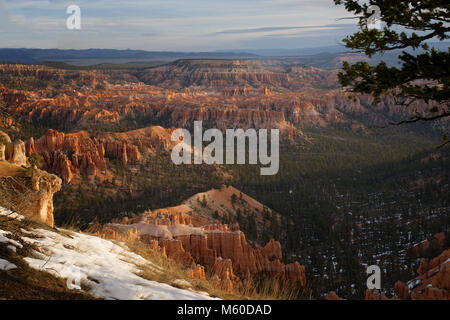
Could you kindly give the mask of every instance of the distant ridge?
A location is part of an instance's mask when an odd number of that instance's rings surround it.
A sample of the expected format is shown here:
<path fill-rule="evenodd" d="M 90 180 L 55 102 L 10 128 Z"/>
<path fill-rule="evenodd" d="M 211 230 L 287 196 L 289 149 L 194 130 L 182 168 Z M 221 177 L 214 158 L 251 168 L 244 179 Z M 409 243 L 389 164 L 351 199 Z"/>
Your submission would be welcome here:
<path fill-rule="evenodd" d="M 323 53 L 329 54 L 333 54 L 349 52 L 347 51 L 349 50 L 342 45 L 335 45 L 333 46 L 327 46 L 307 48 L 287 49 L 239 49 L 227 50 L 233 52 L 245 52 L 261 56 L 270 57 L 277 57 L 295 56 L 308 55 L 325 54 Z M 226 52 L 225 50 L 223 51 L 216 51 L 219 52 Z"/>
<path fill-rule="evenodd" d="M 0 48 L 0 63 L 42 64 L 44 62 L 63 62 L 71 65 L 80 66 L 89 66 L 101 64 L 140 64 L 160 62 L 164 63 L 182 59 L 253 59 L 286 58 L 290 57 L 298 60 L 298 62 L 321 68 L 333 69 L 341 66 L 341 63 L 336 64 L 334 61 L 340 57 L 351 55 L 364 55 L 360 54 L 350 53 L 349 50 L 342 46 L 337 45 L 324 47 L 291 49 L 238 49 L 222 50 L 210 52 L 185 52 L 163 51 L 127 50 L 105 49 L 89 49 L 79 50 L 69 49 L 65 50 L 59 49 L 40 49 L 18 48 Z M 372 61 L 375 62 L 382 60 L 386 61 L 389 65 L 394 65 L 398 63 L 398 56 L 402 50 L 386 52 L 384 55 L 378 54 L 373 57 Z M 430 42 L 429 46 L 435 48 L 440 51 L 447 51 L 449 47 L 449 42 Z M 415 54 L 410 49 L 406 51 Z M 422 52 L 419 48 L 417 52 Z"/>
<path fill-rule="evenodd" d="M 282 49 L 284 48 L 276 49 L 272 48 L 262 49 L 230 49 L 216 52 L 245 52 L 251 54 L 255 54 L 260 56 L 271 57 L 277 57 L 275 56 L 283 57 L 294 56 L 315 55 L 348 54 L 351 50 L 347 48 L 343 45 L 332 45 L 330 46 L 325 46 L 304 48 L 290 49 Z M 428 42 L 428 45 L 440 51 L 447 51 L 450 46 L 450 42 L 446 41 L 440 42 Z M 411 53 L 413 51 L 409 49 L 405 49 L 406 51 Z M 401 52 L 403 50 L 397 50 L 397 53 Z M 417 49 L 420 51 L 422 49 Z"/>
<path fill-rule="evenodd" d="M 238 59 L 255 58 L 259 56 L 255 54 L 242 52 L 182 52 L 160 51 L 128 50 L 102 49 L 71 50 L 51 49 L 37 49 L 15 48 L 2 48 L 0 51 L 0 62 L 20 63 L 31 64 L 39 64 L 44 61 L 59 61 L 79 65 L 88 65 L 102 63 L 130 63 L 154 61 L 171 61 L 179 59 Z"/>

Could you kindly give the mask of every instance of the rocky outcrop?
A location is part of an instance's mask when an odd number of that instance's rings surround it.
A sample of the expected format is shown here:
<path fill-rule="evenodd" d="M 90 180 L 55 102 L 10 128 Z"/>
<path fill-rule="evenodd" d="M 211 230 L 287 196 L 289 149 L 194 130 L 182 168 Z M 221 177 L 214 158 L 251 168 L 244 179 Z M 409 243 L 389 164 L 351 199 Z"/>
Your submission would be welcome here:
<path fill-rule="evenodd" d="M 411 297 L 408 286 L 403 283 L 404 282 L 398 281 L 397 281 L 394 286 L 394 288 L 396 295 L 397 299 L 404 300 L 409 300 Z"/>
<path fill-rule="evenodd" d="M 394 285 L 395 295 L 393 299 L 404 300 L 450 300 L 450 249 L 447 249 L 438 256 L 428 261 L 422 258 L 420 261 L 420 265 L 417 271 L 418 277 L 407 282 L 406 284 L 398 280 Z M 367 290 L 365 298 L 367 300 L 387 300 L 388 298 L 377 290 Z"/>
<path fill-rule="evenodd" d="M 142 221 L 148 224 L 159 225 L 164 225 L 169 226 L 182 224 L 185 225 L 193 225 L 193 217 L 182 211 L 183 207 L 174 207 L 172 208 L 159 209 L 152 211 L 145 211 L 142 215 L 131 218 L 126 217 L 119 219 L 113 219 L 112 223 L 125 225 L 129 224 L 138 223 Z M 181 210 L 176 210 L 179 208 Z"/>
<path fill-rule="evenodd" d="M 8 75 L 12 77 L 23 78 L 30 77 L 42 80 L 65 81 L 70 81 L 77 80 L 84 81 L 84 83 L 90 85 L 95 85 L 106 77 L 100 73 L 95 73 L 87 71 L 79 70 L 81 71 L 75 71 L 56 69 L 44 66 L 38 65 L 5 64 L 0 64 L 0 74 Z"/>
<path fill-rule="evenodd" d="M 26 169 L 22 167 L 27 164 L 27 159 L 25 155 L 25 144 L 21 141 L 16 141 L 8 144 L 7 153 L 7 161 L 0 161 L 0 188 L 1 204 L 27 216 L 45 223 L 53 227 L 54 223 L 53 210 L 53 195 L 60 190 L 62 181 L 57 176 L 36 168 L 32 169 L 30 168 Z"/>
<path fill-rule="evenodd" d="M 230 292 L 233 292 L 233 289 L 240 284 L 240 278 L 235 275 L 233 271 L 232 260 L 230 259 L 222 259 L 220 257 L 216 259 L 212 269 L 214 273 L 220 280 L 220 284 L 223 290 Z"/>
<path fill-rule="evenodd" d="M 176 237 L 182 242 L 183 246 L 191 254 L 194 259 L 208 266 L 213 266 L 218 257 L 232 260 L 233 270 L 241 275 L 249 274 L 269 274 L 275 277 L 278 276 L 286 278 L 293 281 L 298 281 L 303 285 L 307 284 L 304 275 L 304 268 L 298 264 L 283 265 L 279 259 L 266 255 L 267 248 L 257 249 L 252 248 L 247 242 L 244 234 L 238 231 L 230 232 L 209 231 L 203 236 L 193 235 Z"/>
<path fill-rule="evenodd" d="M 335 291 L 330 291 L 326 298 L 326 300 L 344 300 L 344 299 L 338 296 Z"/>
<path fill-rule="evenodd" d="M 11 143 L 8 143 L 6 146 L 5 156 L 8 161 L 19 166 L 26 166 L 27 164 L 27 160 L 25 148 L 25 144 L 22 140 L 18 140 Z"/>
<path fill-rule="evenodd" d="M 180 60 L 167 65 L 151 69 L 138 73 L 137 76 L 144 82 L 148 84 L 169 86 L 172 88 L 178 88 L 194 86 L 199 86 L 217 88 L 232 87 L 246 83 L 253 87 L 259 87 L 267 85 L 276 86 L 288 86 L 292 80 L 288 74 L 266 70 L 257 65 L 249 61 L 229 60 Z"/>
<path fill-rule="evenodd" d="M 5 161 L 5 151 L 6 147 L 5 145 L 0 143 L 0 161 Z"/>
<path fill-rule="evenodd" d="M 415 111 L 426 114 L 430 107 L 423 103 L 417 103 L 406 109 L 397 105 L 392 97 L 385 97 L 377 106 L 372 106 L 373 99 L 368 96 L 357 96 L 355 100 L 350 100 L 349 95 L 338 88 L 336 72 L 303 66 L 295 64 L 288 66 L 282 61 L 264 62 L 260 61 L 218 60 L 184 60 L 142 71 L 112 71 L 107 73 L 98 71 L 67 71 L 35 66 L 13 65 L 0 65 L 0 73 L 11 78 L 13 83 L 20 82 L 27 77 L 41 81 L 57 81 L 62 85 L 55 89 L 50 84 L 45 90 L 25 91 L 10 89 L 6 86 L 0 89 L 0 97 L 7 105 L 6 111 L 24 121 L 56 123 L 71 132 L 89 129 L 98 130 L 123 131 L 123 127 L 143 127 L 156 123 L 169 127 L 191 127 L 194 120 L 204 120 L 208 126 L 222 129 L 235 127 L 250 128 L 278 128 L 289 136 L 298 133 L 298 128 L 313 126 L 333 126 L 338 123 L 350 126 L 363 120 L 365 125 L 380 125 L 413 115 Z"/>
<path fill-rule="evenodd" d="M 246 62 L 238 61 L 186 61 L 138 73 L 136 77 L 148 78 L 148 83 L 156 84 L 161 87 L 139 83 L 136 78 L 124 72 L 106 74 L 94 71 L 87 72 L 77 71 L 69 72 L 46 68 L 4 65 L 0 72 L 19 78 L 27 76 L 53 80 L 52 74 L 64 84 L 63 88 L 58 88 L 58 95 L 53 95 L 46 91 L 37 92 L 21 91 L 3 88 L 0 97 L 8 105 L 7 112 L 26 121 L 41 121 L 56 122 L 70 131 L 78 131 L 82 129 L 112 128 L 122 130 L 123 125 L 140 126 L 157 122 L 168 127 L 191 127 L 194 120 L 203 120 L 208 126 L 223 129 L 232 128 L 238 125 L 242 128 L 278 128 L 289 136 L 297 132 L 296 127 L 316 125 L 324 126 L 348 122 L 354 116 L 366 119 L 370 122 L 385 123 L 387 119 L 406 113 L 403 109 L 396 107 L 393 99 L 386 98 L 376 107 L 372 107 L 370 98 L 365 96 L 357 97 L 356 101 L 349 100 L 347 95 L 339 90 L 320 90 L 311 87 L 310 83 L 324 77 L 325 71 L 307 68 L 292 67 L 291 70 L 277 71 L 272 66 L 250 65 Z M 83 78 L 83 85 L 77 85 L 72 79 Z M 123 149 L 111 146 L 114 153 L 123 153 Z M 123 79 L 120 84 L 110 84 L 118 78 Z M 418 111 L 427 111 L 424 106 L 417 105 Z M 96 82 L 103 82 L 102 87 L 95 86 Z M 151 73 L 163 74 L 149 77 Z"/>
<path fill-rule="evenodd" d="M 389 300 L 384 293 L 383 293 L 376 289 L 372 290 L 367 289 L 366 292 L 364 300 Z"/>
<path fill-rule="evenodd" d="M 411 299 L 416 300 L 450 300 L 450 249 L 447 249 L 439 256 L 429 261 L 429 262 L 422 258 L 417 272 L 419 275 L 416 279 L 412 280 L 407 283 Z"/>
<path fill-rule="evenodd" d="M 260 129 L 261 128 L 279 128 L 283 134 L 288 132 L 289 125 L 285 120 L 285 116 L 282 112 L 274 110 L 257 110 L 247 109 L 227 108 L 207 107 L 187 109 L 181 106 L 174 108 L 171 112 L 171 123 L 177 127 L 192 128 L 194 121 L 198 121 L 200 120 L 212 124 L 212 127 L 217 128 L 223 131 L 230 128 L 241 128 L 245 130 L 252 128 Z"/>
<path fill-rule="evenodd" d="M 282 249 L 279 241 L 271 240 L 263 247 L 254 248 L 247 241 L 245 234 L 235 226 L 231 227 L 217 222 L 213 223 L 206 217 L 197 214 L 195 210 L 185 204 L 180 206 L 146 212 L 141 215 L 130 218 L 115 219 L 113 223 L 90 229 L 90 231 L 97 235 L 118 240 L 135 240 L 137 236 L 140 241 L 146 243 L 150 248 L 162 251 L 168 258 L 176 260 L 191 268 L 193 277 L 203 277 L 204 270 L 199 265 L 215 275 L 222 289 L 231 292 L 242 284 L 243 280 L 248 279 L 249 275 L 257 277 L 263 275 L 281 279 L 306 286 L 305 268 L 297 262 L 285 265 L 282 261 Z M 260 205 L 262 212 L 263 206 L 245 195 L 240 194 L 240 198 L 255 207 Z M 230 201 L 228 198 L 220 201 Z M 227 190 L 237 191 L 229 188 Z M 219 200 L 216 194 L 215 199 Z"/>
<path fill-rule="evenodd" d="M 273 255 L 267 256 L 268 248 L 253 249 L 246 240 L 245 235 L 239 231 L 232 231 L 204 230 L 204 234 L 185 235 L 175 236 L 173 240 L 159 239 L 160 246 L 165 247 L 167 256 L 190 264 L 193 262 L 202 264 L 214 270 L 221 280 L 228 282 L 235 282 L 238 280 L 233 276 L 236 271 L 242 278 L 248 274 L 259 275 L 269 275 L 286 279 L 293 282 L 297 282 L 304 286 L 306 285 L 305 270 L 298 262 L 286 265 L 281 262 L 281 252 L 278 260 Z M 224 263 L 227 265 L 226 269 L 229 275 L 225 277 L 222 271 Z M 153 237 L 148 235 L 143 237 L 148 239 Z M 272 240 L 271 243 L 276 243 L 279 247 L 279 243 Z M 227 284 L 227 289 L 232 285 Z"/>
<path fill-rule="evenodd" d="M 274 234 L 271 227 L 275 221 L 281 226 L 283 217 L 278 213 L 265 206 L 253 198 L 231 186 L 222 186 L 221 188 L 209 190 L 209 191 L 197 194 L 186 200 L 181 206 L 175 207 L 179 210 L 184 210 L 184 212 L 195 212 L 195 218 L 199 217 L 204 218 L 200 225 L 206 228 L 208 223 L 212 225 L 214 229 L 220 226 L 214 226 L 216 219 L 225 219 L 233 222 L 228 227 L 232 230 L 239 230 L 239 220 L 247 219 L 251 218 L 255 223 L 257 234 L 250 239 L 252 242 L 262 246 L 266 245 L 265 241 L 262 236 L 265 233 L 274 237 L 283 237 L 285 231 L 280 231 L 280 234 Z"/>
<path fill-rule="evenodd" d="M 136 229 L 139 239 L 155 249 L 155 240 L 159 242 L 157 248 L 164 248 L 165 255 L 195 269 L 198 263 L 207 267 L 221 280 L 221 286 L 226 290 L 231 291 L 240 283 L 240 277 L 236 276 L 235 272 L 244 277 L 249 274 L 257 275 L 269 275 L 300 283 L 302 287 L 306 285 L 305 270 L 298 262 L 286 265 L 281 262 L 281 245 L 272 239 L 264 248 L 254 249 L 248 244 L 244 234 L 239 231 L 231 231 L 224 227 L 219 230 L 213 230 L 210 225 L 205 229 L 196 227 L 195 234 L 182 234 L 186 231 L 176 231 L 171 235 L 161 231 L 164 225 L 155 225 L 151 228 L 145 227 L 149 220 L 144 223 L 124 225 L 112 224 L 105 226 L 94 234 L 107 238 L 118 240 L 131 240 L 136 239 Z M 157 223 L 162 224 L 163 220 L 158 219 Z M 168 223 L 172 223 L 169 218 Z M 170 224 L 175 227 L 179 226 Z"/>
<path fill-rule="evenodd" d="M 85 172 L 88 175 L 95 175 L 106 172 L 106 161 L 104 157 L 105 153 L 103 145 L 95 139 L 91 139 L 86 132 L 81 132 L 69 134 L 61 133 L 55 130 L 48 130 L 44 136 L 36 140 L 31 138 L 27 141 L 26 146 L 27 154 L 39 153 L 42 157 L 44 161 L 44 168 L 61 176 L 65 182 L 70 182 L 74 176 Z"/>
<path fill-rule="evenodd" d="M 398 280 L 394 285 L 395 296 L 391 299 L 387 298 L 385 294 L 379 290 L 371 290 L 367 289 L 365 295 L 365 300 L 450 300 L 450 250 L 446 241 L 447 234 L 443 232 L 437 234 L 406 251 L 409 254 L 420 256 L 427 256 L 437 248 L 447 248 L 438 256 L 429 260 L 421 258 L 417 272 L 419 276 L 405 283 Z M 330 291 L 326 299 L 329 300 L 342 300 L 334 291 Z"/>
<path fill-rule="evenodd" d="M 10 142 L 11 144 L 11 140 L 7 134 L 1 131 L 0 132 L 0 161 L 5 161 L 6 159 L 6 147 Z"/>
<path fill-rule="evenodd" d="M 425 258 L 434 257 L 436 252 L 442 252 L 445 248 L 446 243 L 447 239 L 447 235 L 445 232 L 441 232 L 432 236 L 431 238 L 418 244 L 407 250 L 408 254 L 416 258 Z"/>
<path fill-rule="evenodd" d="M 252 88 L 244 87 L 245 88 L 238 87 L 236 87 L 232 89 L 225 89 L 220 91 L 223 95 L 228 97 L 237 96 L 268 96 L 271 94 L 269 89 L 266 87 L 256 89 Z"/>
<path fill-rule="evenodd" d="M 31 196 L 30 205 L 22 211 L 25 214 L 38 219 L 52 227 L 54 226 L 53 205 L 53 195 L 61 189 L 61 184 L 62 182 L 60 178 L 54 175 L 38 169 L 36 169 L 32 178 L 31 187 L 34 192 Z"/>
<path fill-rule="evenodd" d="M 107 170 L 107 158 L 118 160 L 125 166 L 129 163 L 137 163 L 142 160 L 141 153 L 152 153 L 160 147 L 165 147 L 169 148 L 175 145 L 170 139 L 171 131 L 160 127 L 150 127 L 123 133 L 106 133 L 100 134 L 96 137 L 91 137 L 87 132 L 83 131 L 72 133 L 64 133 L 53 130 L 48 130 L 44 136 L 38 139 L 29 138 L 24 146 L 28 156 L 34 153 L 39 153 L 42 157 L 44 161 L 44 168 L 62 177 L 65 182 L 71 182 L 74 177 L 83 174 L 90 176 L 104 175 Z"/>
<path fill-rule="evenodd" d="M 194 278 L 203 280 L 206 279 L 206 275 L 204 267 L 200 265 L 198 265 L 194 267 L 191 272 L 191 277 Z"/>

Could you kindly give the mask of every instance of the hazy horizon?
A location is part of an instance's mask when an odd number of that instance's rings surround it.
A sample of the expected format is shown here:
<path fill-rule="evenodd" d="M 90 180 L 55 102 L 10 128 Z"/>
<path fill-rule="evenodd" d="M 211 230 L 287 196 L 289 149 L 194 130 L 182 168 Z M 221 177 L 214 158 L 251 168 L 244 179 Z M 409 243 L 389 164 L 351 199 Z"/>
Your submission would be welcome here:
<path fill-rule="evenodd" d="M 335 6 L 332 0 L 274 0 L 243 0 L 217 1 L 195 0 L 188 3 L 178 0 L 152 1 L 134 0 L 121 3 L 112 0 L 76 1 L 44 0 L 0 0 L 0 28 L 3 32 L 0 38 L 0 47 L 5 48 L 78 49 L 102 48 L 126 50 L 127 49 L 153 51 L 210 52 L 228 50 L 269 50 L 273 49 L 294 50 L 305 48 L 336 46 L 342 38 L 356 30 L 356 20 L 337 21 L 338 18 L 351 16 L 341 7 Z M 69 16 L 66 12 L 67 6 L 77 4 L 81 9 L 81 30 L 67 30 L 66 21 Z"/>

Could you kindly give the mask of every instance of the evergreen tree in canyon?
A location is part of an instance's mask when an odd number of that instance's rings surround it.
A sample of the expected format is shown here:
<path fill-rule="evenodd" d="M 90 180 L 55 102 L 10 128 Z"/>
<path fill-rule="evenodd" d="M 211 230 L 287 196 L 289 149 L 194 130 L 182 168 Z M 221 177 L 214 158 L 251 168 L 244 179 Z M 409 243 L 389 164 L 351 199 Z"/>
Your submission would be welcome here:
<path fill-rule="evenodd" d="M 422 101 L 430 105 L 430 112 L 425 114 L 416 112 L 414 116 L 393 124 L 400 124 L 421 121 L 430 121 L 450 116 L 450 49 L 440 51 L 431 45 L 439 41 L 444 44 L 450 38 L 450 3 L 445 0 L 414 0 L 410 1 L 396 0 L 372 0 L 368 1 L 354 0 L 334 0 L 336 5 L 343 5 L 347 11 L 359 17 L 359 31 L 343 39 L 346 47 L 356 52 L 361 52 L 370 58 L 376 54 L 382 54 L 389 51 L 402 50 L 399 59 L 399 66 L 390 66 L 382 61 L 376 65 L 372 65 L 367 62 L 358 62 L 351 65 L 345 61 L 343 65 L 343 69 L 339 75 L 339 82 L 351 92 L 374 95 L 375 103 L 379 102 L 383 95 L 392 95 L 397 103 L 409 108 L 413 102 Z M 369 27 L 369 23 L 379 9 L 381 23 L 379 28 Z"/>

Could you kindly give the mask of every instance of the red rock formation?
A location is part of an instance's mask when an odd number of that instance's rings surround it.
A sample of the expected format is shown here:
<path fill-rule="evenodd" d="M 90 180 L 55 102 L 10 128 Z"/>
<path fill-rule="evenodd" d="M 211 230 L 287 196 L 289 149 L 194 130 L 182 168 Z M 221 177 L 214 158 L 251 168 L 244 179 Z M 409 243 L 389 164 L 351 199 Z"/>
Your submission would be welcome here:
<path fill-rule="evenodd" d="M 15 141 L 7 144 L 6 147 L 5 154 L 5 158 L 10 162 L 17 165 L 22 166 L 26 166 L 27 164 L 27 159 L 25 151 L 25 144 L 22 140 L 17 140 Z"/>
<path fill-rule="evenodd" d="M 390 300 L 384 295 L 386 294 L 379 292 L 381 291 L 374 289 L 376 290 L 371 290 L 367 289 L 366 291 L 365 300 Z"/>
<path fill-rule="evenodd" d="M 75 174 L 85 173 L 89 175 L 94 175 L 106 172 L 106 162 L 104 156 L 104 146 L 95 139 L 91 139 L 86 132 L 71 133 L 67 134 L 61 133 L 55 130 L 48 130 L 46 134 L 39 139 L 35 140 L 31 138 L 26 143 L 28 156 L 36 152 L 42 155 L 44 162 L 44 168 L 61 176 L 65 182 L 70 182 Z"/>
<path fill-rule="evenodd" d="M 326 298 L 326 300 L 344 300 L 344 299 L 339 297 L 334 291 L 330 291 Z"/>
<path fill-rule="evenodd" d="M 191 277 L 194 278 L 205 280 L 206 278 L 206 274 L 203 266 L 199 265 L 198 265 L 194 267 L 191 272 Z"/>
<path fill-rule="evenodd" d="M 60 190 L 62 181 L 56 176 L 35 168 L 30 175 L 26 174 L 26 169 L 17 164 L 26 165 L 28 160 L 25 156 L 25 147 L 24 143 L 20 141 L 7 144 L 12 147 L 7 155 L 7 161 L 0 160 L 0 185 L 2 198 L 0 200 L 3 205 L 9 207 L 18 212 L 45 223 L 52 227 L 54 226 L 53 205 L 53 195 Z M 3 136 L 7 137 L 5 133 L 0 133 Z M 8 136 L 6 142 L 11 141 Z"/>
<path fill-rule="evenodd" d="M 232 261 L 229 259 L 223 259 L 219 257 L 215 262 L 212 268 L 213 272 L 220 280 L 220 284 L 223 290 L 225 290 L 229 292 L 233 292 L 234 288 L 240 285 L 240 278 L 235 275 L 233 271 Z"/>
<path fill-rule="evenodd" d="M 415 279 L 408 282 L 408 286 L 410 289 L 410 295 L 413 300 L 450 300 L 450 249 L 447 249 L 439 256 L 427 262 L 422 258 L 418 272 L 419 276 Z"/>
<path fill-rule="evenodd" d="M 183 246 L 182 241 L 178 240 L 171 240 L 163 239 L 159 241 L 159 245 L 165 249 L 166 255 L 170 258 L 180 262 L 188 266 L 195 266 L 196 264 L 189 252 L 187 252 Z M 151 238 L 146 238 L 145 236 L 141 238 L 145 241 L 145 239 L 151 240 Z"/>
<path fill-rule="evenodd" d="M 250 274 L 255 276 L 266 275 L 291 281 L 306 286 L 305 268 L 297 262 L 286 265 L 281 262 L 282 252 L 280 243 L 273 240 L 269 241 L 264 247 L 254 248 L 248 243 L 244 234 L 236 228 L 216 223 L 212 224 L 202 218 L 196 218 L 188 206 L 181 206 L 156 210 L 152 212 L 148 211 L 139 216 L 114 220 L 112 224 L 106 225 L 99 229 L 95 228 L 90 231 L 105 237 L 111 237 L 115 239 L 128 237 L 127 230 L 137 230 L 139 239 L 153 249 L 164 248 L 167 257 L 176 260 L 193 269 L 193 274 L 199 275 L 198 263 L 216 275 L 221 287 L 230 292 L 241 284 L 241 278 L 246 278 Z M 251 198 L 243 195 L 247 200 L 251 203 Z M 192 226 L 194 220 L 196 227 Z"/>
<path fill-rule="evenodd" d="M 395 283 L 395 297 L 392 299 L 407 300 L 450 300 L 450 249 L 446 249 L 442 254 L 428 262 L 422 258 L 417 272 L 420 275 L 414 279 L 407 282 L 407 284 L 399 281 Z M 386 300 L 387 298 L 377 290 L 367 290 L 365 300 Z"/>
<path fill-rule="evenodd" d="M 268 85 L 288 86 L 292 80 L 287 73 L 279 73 L 262 69 L 256 64 L 247 61 L 211 60 L 180 60 L 171 64 L 147 70 L 138 74 L 138 77 L 147 84 L 162 85 L 166 85 L 175 88 L 180 88 L 183 86 L 206 86 L 214 88 L 232 87 L 247 82 L 255 87 Z"/>
<path fill-rule="evenodd" d="M 430 252 L 432 249 L 441 251 L 445 248 L 445 244 L 447 237 L 446 233 L 442 232 L 441 233 L 435 234 L 432 238 L 422 242 L 416 245 L 409 250 L 408 249 L 408 253 L 413 255 L 415 257 L 421 257 L 428 256 Z"/>
<path fill-rule="evenodd" d="M 396 298 L 402 300 L 409 300 L 411 297 L 408 287 L 402 282 L 401 281 L 397 281 L 394 286 L 394 289 L 396 294 Z"/>
<path fill-rule="evenodd" d="M 44 136 L 36 140 L 30 138 L 26 143 L 26 154 L 38 153 L 44 158 L 44 168 L 61 176 L 65 182 L 70 182 L 75 176 L 83 173 L 92 176 L 105 174 L 107 169 L 106 158 L 115 159 L 120 160 L 124 166 L 129 162 L 136 163 L 141 160 L 141 152 L 152 152 L 161 145 L 172 147 L 172 142 L 165 143 L 162 141 L 170 140 L 170 130 L 167 131 L 160 127 L 149 127 L 125 133 L 107 133 L 98 135 L 98 138 L 91 138 L 88 133 L 84 131 L 66 134 L 55 130 L 48 130 Z"/>
<path fill-rule="evenodd" d="M 267 87 L 259 88 L 258 89 L 243 87 L 245 88 L 236 87 L 232 89 L 227 89 L 221 90 L 221 93 L 225 96 L 229 97 L 236 96 L 268 96 L 270 95 L 270 91 Z"/>
<path fill-rule="evenodd" d="M 352 117 L 363 117 L 373 124 L 383 124 L 399 116 L 407 117 L 409 112 L 426 112 L 430 107 L 419 103 L 406 110 L 398 106 L 391 97 L 386 97 L 379 105 L 371 107 L 372 98 L 359 95 L 355 101 L 349 100 L 347 95 L 339 89 L 322 90 L 316 87 L 336 87 L 336 73 L 309 67 L 291 66 L 288 71 L 278 63 L 219 60 L 187 60 L 160 67 L 134 73 L 123 71 L 105 73 L 97 71 L 67 71 L 35 66 L 13 65 L 0 65 L 0 73 L 19 81 L 24 77 L 46 80 L 57 80 L 61 85 L 56 96 L 53 88 L 34 92 L 0 88 L 0 99 L 6 102 L 8 112 L 26 121 L 55 121 L 73 131 L 100 127 L 121 129 L 124 124 L 135 125 L 152 119 L 168 126 L 191 127 L 194 120 L 203 120 L 213 127 L 224 129 L 239 126 L 243 128 L 277 128 L 289 135 L 296 133 L 298 127 L 314 125 L 326 126 L 338 123 L 352 123 Z"/>
<path fill-rule="evenodd" d="M 306 284 L 304 273 L 304 269 L 298 264 L 283 265 L 278 258 L 271 261 L 273 252 L 270 252 L 271 256 L 266 256 L 265 253 L 270 251 L 267 247 L 262 249 L 253 249 L 247 242 L 245 236 L 242 232 L 217 232 L 212 231 L 207 233 L 206 237 L 206 248 L 204 248 L 204 242 L 198 241 L 187 240 L 187 238 L 182 239 L 184 245 L 193 255 L 194 259 L 198 259 L 203 258 L 205 265 L 211 265 L 210 254 L 206 254 L 207 259 L 204 256 L 206 249 L 212 250 L 216 253 L 217 257 L 221 257 L 225 259 L 230 259 L 233 263 L 233 269 L 243 276 L 248 273 L 255 274 L 261 273 L 276 276 L 282 276 L 294 281 L 299 281 L 302 285 Z M 278 242 L 272 241 L 272 244 L 269 243 L 269 248 L 273 246 L 279 246 Z M 274 253 L 281 258 L 281 252 Z"/>
<path fill-rule="evenodd" d="M 160 247 L 164 248 L 168 257 L 184 263 L 185 265 L 192 266 L 198 263 L 209 267 L 213 270 L 218 270 L 218 260 L 225 261 L 230 261 L 231 265 L 227 266 L 229 277 L 222 278 L 222 268 L 218 278 L 234 281 L 234 269 L 241 275 L 252 274 L 256 275 L 261 274 L 269 274 L 274 277 L 281 277 L 292 281 L 301 283 L 302 287 L 306 285 L 305 271 L 304 267 L 297 262 L 285 265 L 279 260 L 282 258 L 281 247 L 278 241 L 271 240 L 264 248 L 254 249 L 247 242 L 244 234 L 239 231 L 231 231 L 226 227 L 220 227 L 214 230 L 210 224 L 206 229 L 200 229 L 198 234 L 173 235 L 172 239 L 164 238 L 150 234 L 139 234 L 140 239 L 146 243 L 151 243 L 157 239 Z M 123 227 L 135 228 L 130 220 L 126 220 L 127 224 L 122 227 L 117 229 L 118 225 L 106 225 L 102 236 L 116 238 L 120 238 L 117 233 L 127 229 Z M 141 223 L 150 224 L 155 221 L 157 226 L 165 222 L 169 225 L 173 225 L 174 219 L 162 218 L 158 215 L 154 216 L 153 220 L 149 219 L 148 213 L 141 217 Z M 110 230 L 116 230 L 115 233 Z"/>
<path fill-rule="evenodd" d="M 271 239 L 261 251 L 263 255 L 267 256 L 268 258 L 272 260 L 277 259 L 281 260 L 282 258 L 282 252 L 281 245 L 279 242 L 272 239 Z"/>

